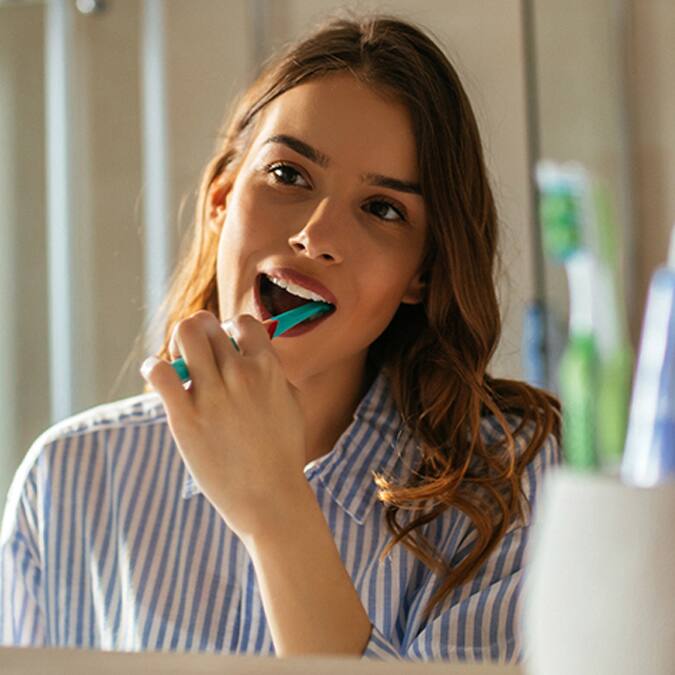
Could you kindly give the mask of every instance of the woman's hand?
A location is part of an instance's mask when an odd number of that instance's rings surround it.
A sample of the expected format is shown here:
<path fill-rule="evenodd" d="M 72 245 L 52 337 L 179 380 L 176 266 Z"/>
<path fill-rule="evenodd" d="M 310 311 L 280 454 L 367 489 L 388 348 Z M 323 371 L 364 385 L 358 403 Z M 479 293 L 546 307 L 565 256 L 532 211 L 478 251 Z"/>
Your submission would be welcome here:
<path fill-rule="evenodd" d="M 294 387 L 287 381 L 263 324 L 248 315 L 240 315 L 222 327 L 214 315 L 202 311 L 177 324 L 170 342 L 171 359 L 183 356 L 193 380 L 187 391 L 168 362 L 150 358 L 143 365 L 142 374 L 161 396 L 167 412 L 169 425 L 190 473 L 208 499 L 247 548 L 254 564 L 263 605 L 278 656 L 320 653 L 362 654 L 370 636 L 371 623 L 341 559 L 331 531 L 303 471 L 305 460 L 305 425 Z M 234 337 L 241 352 L 237 352 L 225 329 Z"/>
<path fill-rule="evenodd" d="M 287 380 L 264 325 L 251 315 L 239 315 L 222 326 L 212 313 L 200 311 L 176 324 L 169 347 L 172 360 L 181 356 L 186 362 L 193 383 L 186 390 L 174 369 L 165 361 L 151 357 L 144 362 L 140 372 L 160 395 L 166 409 L 169 426 L 184 460 L 195 482 L 234 532 L 242 537 L 255 536 L 259 528 L 270 526 L 270 519 L 281 518 L 305 480 L 303 470 L 306 455 L 304 418 L 294 388 Z M 239 353 L 229 338 L 228 333 L 237 341 Z"/>

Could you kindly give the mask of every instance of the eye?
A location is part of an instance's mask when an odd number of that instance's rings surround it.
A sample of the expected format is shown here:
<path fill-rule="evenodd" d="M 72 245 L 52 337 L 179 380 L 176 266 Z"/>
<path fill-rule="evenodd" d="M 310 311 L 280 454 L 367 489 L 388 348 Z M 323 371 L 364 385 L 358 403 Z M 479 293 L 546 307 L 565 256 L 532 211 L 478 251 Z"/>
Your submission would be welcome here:
<path fill-rule="evenodd" d="M 292 187 L 310 187 L 309 183 L 304 179 L 302 175 L 296 168 L 289 164 L 282 162 L 278 162 L 265 166 L 265 172 L 274 176 L 274 182 L 283 185 L 288 185 Z M 405 223 L 406 219 L 405 209 L 402 209 L 385 199 L 374 199 L 366 205 L 365 209 L 381 220 L 392 222 L 400 221 Z M 297 178 L 301 179 L 304 184 L 296 182 Z"/>
<path fill-rule="evenodd" d="M 381 208 L 377 209 L 381 213 L 385 213 L 389 210 L 395 212 L 395 217 L 391 218 L 387 218 L 380 215 L 377 216 L 383 220 L 392 222 L 397 220 L 404 221 L 406 220 L 404 213 L 398 208 L 393 204 L 386 200 L 372 200 L 368 206 L 377 205 Z"/>
<path fill-rule="evenodd" d="M 292 178 L 299 176 L 302 177 L 299 171 L 290 165 L 283 163 L 278 163 L 266 166 L 267 173 L 273 174 L 275 182 L 287 185 L 297 186 L 297 183 L 292 182 Z M 283 177 L 284 173 L 286 177 Z"/>

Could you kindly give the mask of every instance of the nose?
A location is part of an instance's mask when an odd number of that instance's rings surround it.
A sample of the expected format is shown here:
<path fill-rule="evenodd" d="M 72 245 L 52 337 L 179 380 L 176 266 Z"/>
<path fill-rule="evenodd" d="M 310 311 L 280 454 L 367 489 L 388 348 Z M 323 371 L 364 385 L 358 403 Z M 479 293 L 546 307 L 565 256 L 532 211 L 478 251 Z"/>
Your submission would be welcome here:
<path fill-rule="evenodd" d="M 340 243 L 341 235 L 345 228 L 340 226 L 340 218 L 335 209 L 329 209 L 329 199 L 324 199 L 316 208 L 307 222 L 301 230 L 289 238 L 289 244 L 297 254 L 303 252 L 309 257 L 334 262 L 341 262 L 343 257 L 340 251 L 341 247 Z"/>

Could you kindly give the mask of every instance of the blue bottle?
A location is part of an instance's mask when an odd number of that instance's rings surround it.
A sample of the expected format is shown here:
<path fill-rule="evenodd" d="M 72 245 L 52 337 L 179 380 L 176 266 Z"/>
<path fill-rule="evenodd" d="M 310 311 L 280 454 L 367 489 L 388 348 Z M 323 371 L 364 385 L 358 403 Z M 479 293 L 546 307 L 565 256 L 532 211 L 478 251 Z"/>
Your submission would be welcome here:
<path fill-rule="evenodd" d="M 649 291 L 641 340 L 640 351 L 632 397 L 627 437 L 621 469 L 621 475 L 624 482 L 641 487 L 649 487 L 671 480 L 675 481 L 675 225 L 671 234 L 668 264 L 654 272 Z"/>

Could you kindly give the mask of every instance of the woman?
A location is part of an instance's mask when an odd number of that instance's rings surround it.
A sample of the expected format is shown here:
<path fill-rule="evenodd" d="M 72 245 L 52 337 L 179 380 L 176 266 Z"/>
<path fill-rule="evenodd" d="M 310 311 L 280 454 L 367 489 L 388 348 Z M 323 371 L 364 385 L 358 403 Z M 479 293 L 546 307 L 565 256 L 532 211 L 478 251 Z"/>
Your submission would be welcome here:
<path fill-rule="evenodd" d="M 486 371 L 501 331 L 493 277 L 497 240 L 497 219 L 474 115 L 457 76 L 440 49 L 419 29 L 394 17 L 372 16 L 359 19 L 333 19 L 274 58 L 236 104 L 221 143 L 202 179 L 192 245 L 172 283 L 163 350 L 143 364 L 142 373 L 153 392 L 91 410 L 54 427 L 36 441 L 13 483 L 3 526 L 2 631 L 5 642 L 124 649 L 170 649 L 287 655 L 325 653 L 394 658 L 509 661 L 520 659 L 519 594 L 531 507 L 544 469 L 558 460 L 559 412 L 554 398 L 523 383 L 492 378 Z M 302 334 L 269 339 L 267 318 L 308 289 L 333 305 L 335 311 Z M 184 357 L 193 380 L 185 389 L 167 360 Z"/>

